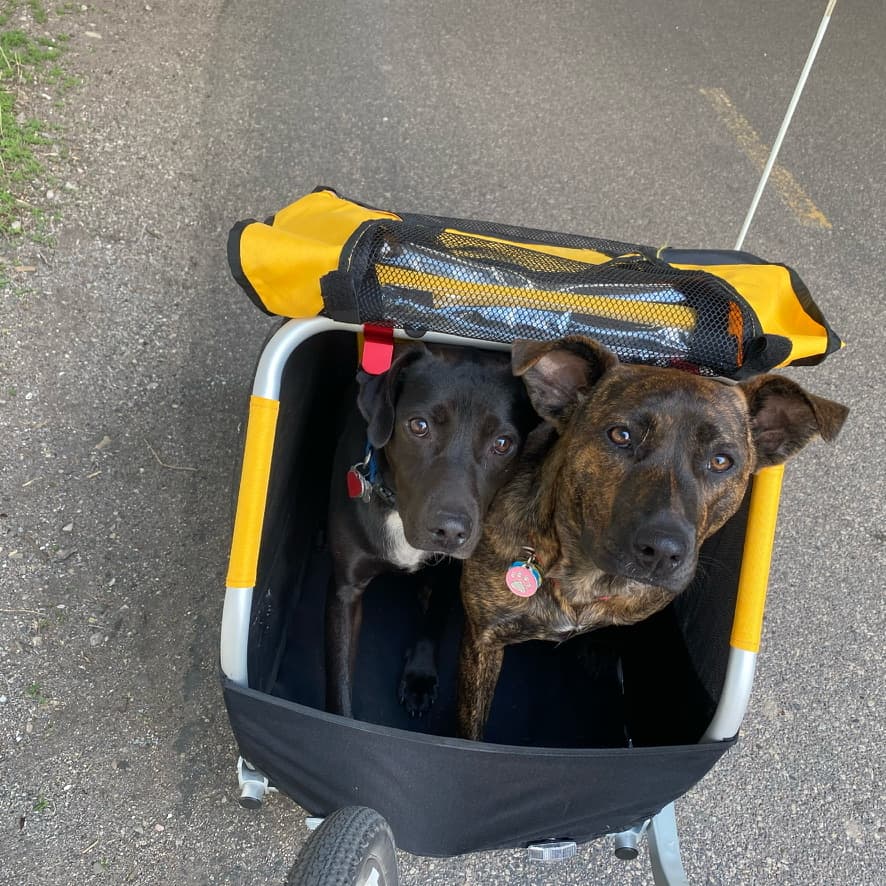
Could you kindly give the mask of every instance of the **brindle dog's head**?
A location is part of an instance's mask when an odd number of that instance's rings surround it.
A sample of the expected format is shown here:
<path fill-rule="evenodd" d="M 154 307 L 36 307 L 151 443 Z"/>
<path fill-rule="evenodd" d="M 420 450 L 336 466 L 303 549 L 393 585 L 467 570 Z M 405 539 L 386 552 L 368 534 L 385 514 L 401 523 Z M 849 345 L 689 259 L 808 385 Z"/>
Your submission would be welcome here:
<path fill-rule="evenodd" d="M 783 462 L 817 434 L 829 441 L 836 436 L 848 412 L 847 407 L 809 394 L 785 376 L 765 375 L 734 385 L 680 371 L 620 363 L 612 353 L 589 338 L 573 337 L 556 342 L 515 342 L 512 353 L 513 372 L 523 378 L 536 411 L 560 433 L 555 516 L 564 556 L 573 574 L 580 573 L 583 564 L 628 581 L 613 583 L 613 592 L 629 592 L 632 584 L 655 586 L 677 594 L 686 587 L 695 573 L 700 545 L 737 511 L 753 471 Z"/>
<path fill-rule="evenodd" d="M 480 537 L 482 520 L 496 491 L 513 473 L 527 433 L 538 422 L 523 384 L 512 373 L 507 353 L 426 345 L 415 343 L 401 348 L 388 372 L 373 377 L 361 373 L 358 405 L 367 423 L 368 442 L 380 453 L 385 482 L 392 487 L 407 543 L 419 551 L 447 554 L 462 560 L 471 555 Z"/>

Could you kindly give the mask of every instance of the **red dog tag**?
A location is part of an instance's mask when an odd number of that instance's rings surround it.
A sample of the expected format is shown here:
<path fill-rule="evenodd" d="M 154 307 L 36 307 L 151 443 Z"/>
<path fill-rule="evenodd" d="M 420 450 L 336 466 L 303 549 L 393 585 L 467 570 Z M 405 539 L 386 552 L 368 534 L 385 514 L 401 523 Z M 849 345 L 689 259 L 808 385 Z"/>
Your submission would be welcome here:
<path fill-rule="evenodd" d="M 346 477 L 348 496 L 353 499 L 359 498 L 363 498 L 365 494 L 367 486 L 367 482 L 363 475 L 355 468 L 348 469 Z"/>

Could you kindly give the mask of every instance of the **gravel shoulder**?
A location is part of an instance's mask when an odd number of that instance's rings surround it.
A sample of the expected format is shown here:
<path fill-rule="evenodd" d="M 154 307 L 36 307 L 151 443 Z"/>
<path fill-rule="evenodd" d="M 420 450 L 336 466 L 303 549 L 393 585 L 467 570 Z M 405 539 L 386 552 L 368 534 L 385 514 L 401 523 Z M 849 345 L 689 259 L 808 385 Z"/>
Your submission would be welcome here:
<path fill-rule="evenodd" d="M 213 365 L 226 358 L 240 315 L 205 320 L 215 291 L 227 291 L 222 231 L 205 226 L 201 122 L 206 66 L 221 3 L 96 3 L 75 19 L 66 62 L 83 80 L 66 98 L 63 114 L 71 161 L 52 246 L 19 242 L 16 262 L 36 269 L 3 292 L 2 363 L 10 378 L 0 412 L 5 453 L 0 461 L 0 770 L 3 816 L 0 832 L 0 882 L 10 884 L 247 882 L 250 867 L 283 874 L 294 822 L 282 800 L 247 822 L 235 799 L 234 752 L 217 683 L 217 634 L 230 506 L 230 481 L 245 390 L 230 390 Z M 259 341 L 263 333 L 252 315 L 242 327 Z"/>

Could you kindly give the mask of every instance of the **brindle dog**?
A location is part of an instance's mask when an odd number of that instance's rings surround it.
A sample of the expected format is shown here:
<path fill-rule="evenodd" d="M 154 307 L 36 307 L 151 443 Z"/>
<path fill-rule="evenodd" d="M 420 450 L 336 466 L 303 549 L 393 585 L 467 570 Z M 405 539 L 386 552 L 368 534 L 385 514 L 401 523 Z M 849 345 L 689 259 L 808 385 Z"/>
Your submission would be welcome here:
<path fill-rule="evenodd" d="M 695 572 L 700 545 L 737 511 L 754 470 L 783 462 L 817 434 L 829 441 L 836 436 L 848 412 L 845 406 L 811 395 L 785 376 L 763 375 L 734 385 L 676 370 L 624 364 L 597 342 L 578 336 L 552 342 L 517 341 L 512 349 L 512 370 L 523 379 L 535 409 L 546 421 L 529 436 L 515 476 L 500 490 L 488 513 L 480 543 L 464 568 L 461 589 L 466 618 L 459 663 L 458 735 L 475 740 L 481 739 L 507 645 L 534 639 L 557 641 L 604 626 L 634 624 L 663 608 L 689 584 Z M 539 569 L 540 586 L 518 584 L 512 594 L 505 577 L 515 560 Z"/>

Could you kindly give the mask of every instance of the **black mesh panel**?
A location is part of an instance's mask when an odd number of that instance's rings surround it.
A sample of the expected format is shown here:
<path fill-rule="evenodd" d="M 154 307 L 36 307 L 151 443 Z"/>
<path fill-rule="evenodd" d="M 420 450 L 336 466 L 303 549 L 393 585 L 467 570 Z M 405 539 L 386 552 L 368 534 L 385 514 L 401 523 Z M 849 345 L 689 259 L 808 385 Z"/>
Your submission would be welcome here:
<path fill-rule="evenodd" d="M 477 222 L 408 219 L 403 222 L 371 222 L 357 239 L 346 264 L 354 287 L 356 322 L 389 324 L 419 335 L 426 331 L 508 343 L 520 338 L 548 340 L 572 334 L 584 334 L 607 344 L 623 361 L 696 369 L 706 374 L 734 375 L 762 333 L 755 314 L 729 284 L 708 272 L 680 270 L 656 258 L 651 248 L 617 242 L 517 229 Z M 575 255 L 577 249 L 591 250 L 598 255 Z M 327 312 L 336 316 L 329 302 Z"/>

